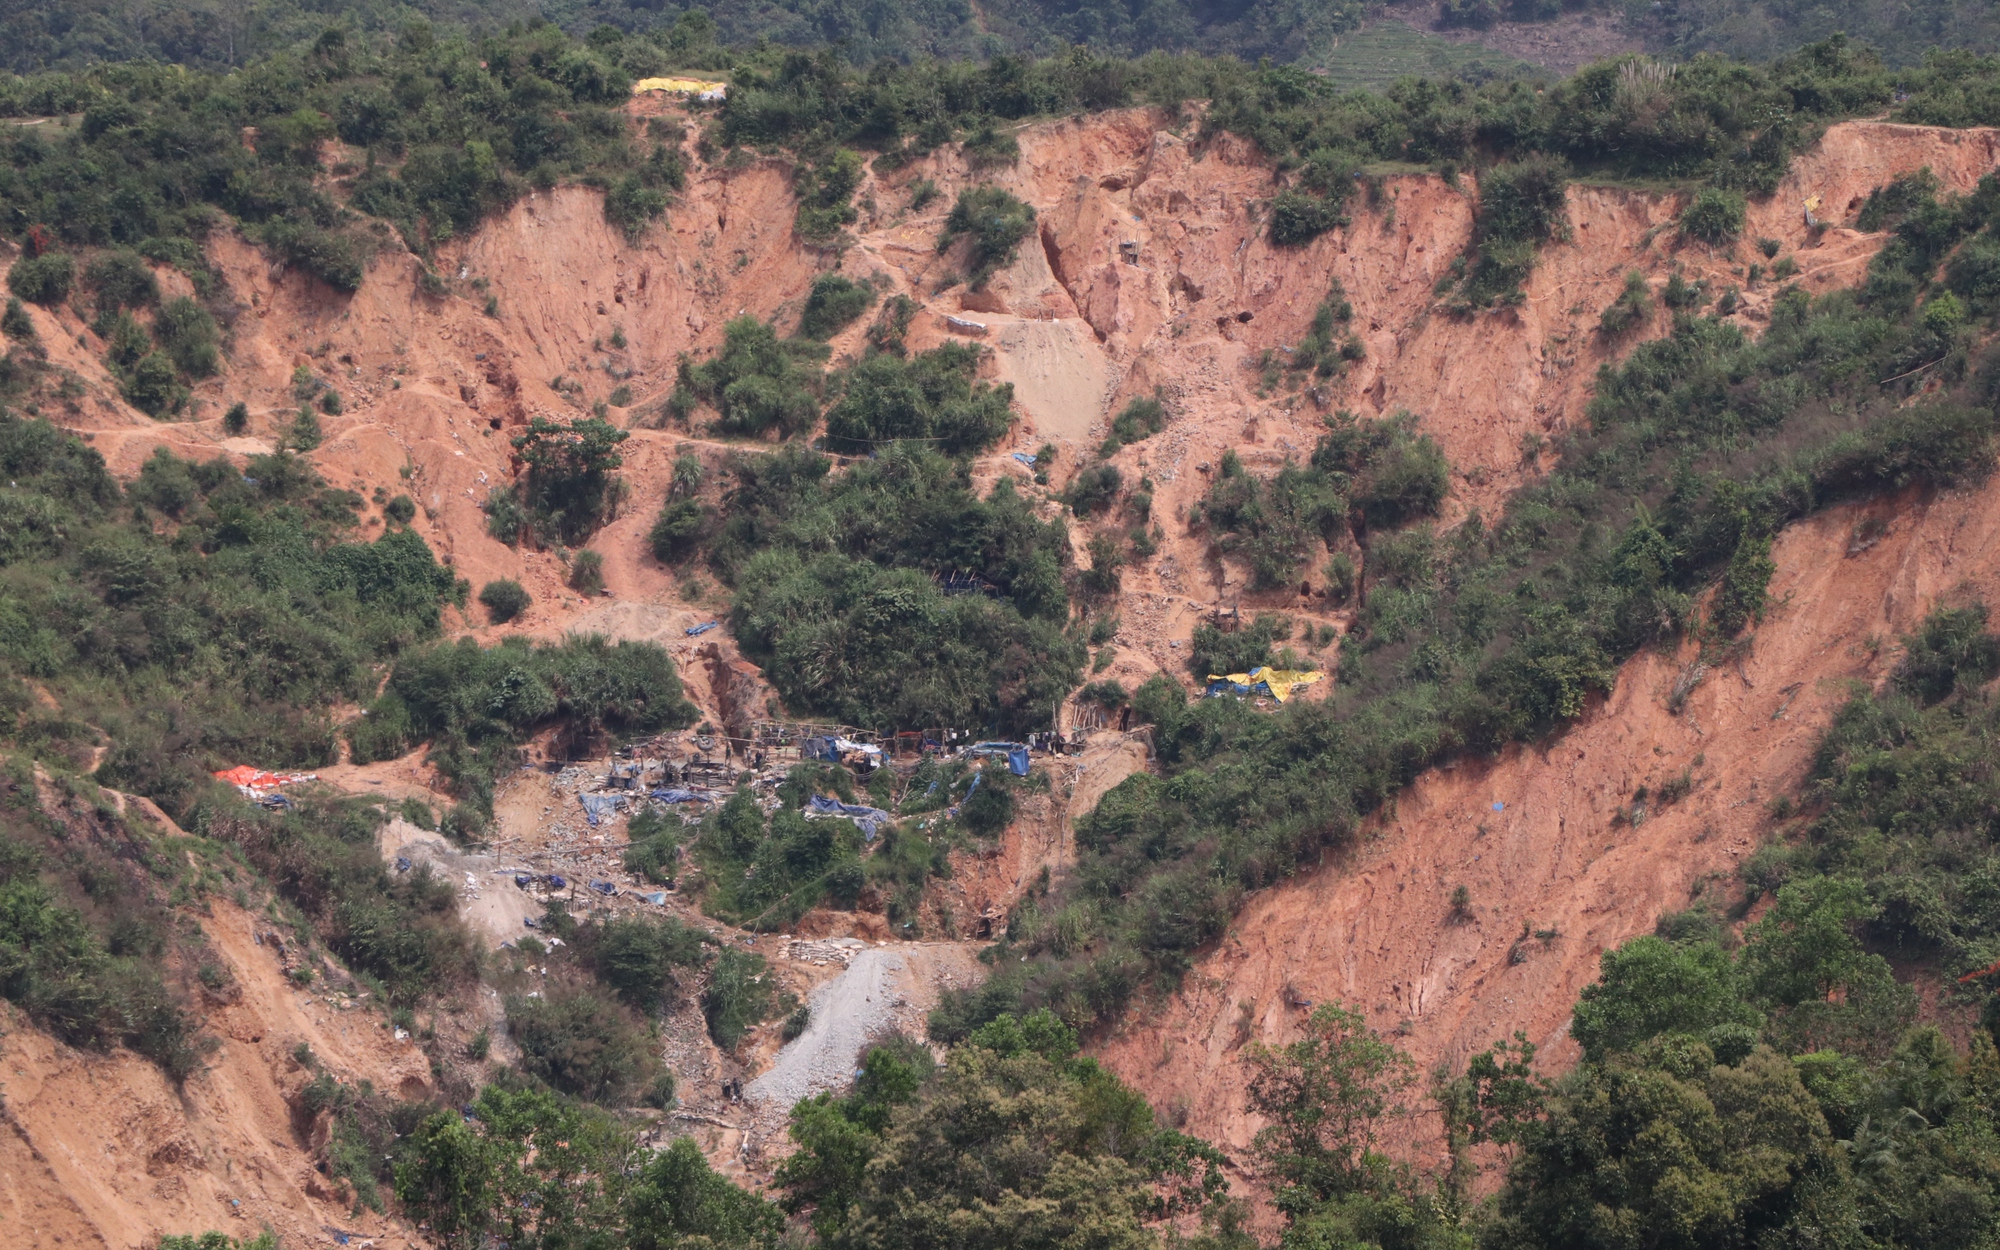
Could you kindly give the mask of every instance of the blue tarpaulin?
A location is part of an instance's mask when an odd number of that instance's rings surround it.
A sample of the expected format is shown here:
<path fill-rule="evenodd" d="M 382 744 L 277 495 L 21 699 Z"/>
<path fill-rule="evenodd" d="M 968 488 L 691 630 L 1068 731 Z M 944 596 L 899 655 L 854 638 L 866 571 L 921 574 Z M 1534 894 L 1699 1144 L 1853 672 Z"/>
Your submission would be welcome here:
<path fill-rule="evenodd" d="M 615 896 L 618 892 L 618 887 L 611 881 L 592 881 L 589 888 L 607 897 Z"/>
<path fill-rule="evenodd" d="M 623 794 L 582 794 L 579 798 L 585 812 L 588 823 L 593 827 L 599 825 L 602 818 L 613 814 L 627 802 L 628 796 Z"/>
<path fill-rule="evenodd" d="M 719 627 L 719 621 L 712 621 L 688 628 L 684 631 L 687 636 L 699 636 Z"/>
<path fill-rule="evenodd" d="M 1030 769 L 1030 749 L 1026 744 L 1006 741 L 988 741 L 975 744 L 967 750 L 974 756 L 994 757 L 1003 756 L 1008 760 L 1009 770 L 1015 775 L 1026 776 Z"/>
<path fill-rule="evenodd" d="M 892 815 L 884 810 L 863 805 L 849 804 L 821 795 L 812 795 L 808 802 L 807 810 L 810 814 L 826 816 L 845 816 L 853 819 L 868 840 L 872 841 L 883 826 L 893 821 Z"/>
<path fill-rule="evenodd" d="M 705 801 L 704 796 L 690 790 L 674 788 L 668 789 L 657 789 L 650 792 L 650 797 L 657 801 L 671 804 L 689 802 L 700 802 Z"/>
<path fill-rule="evenodd" d="M 813 735 L 802 738 L 800 745 L 801 759 L 839 762 L 840 756 L 834 737 Z"/>

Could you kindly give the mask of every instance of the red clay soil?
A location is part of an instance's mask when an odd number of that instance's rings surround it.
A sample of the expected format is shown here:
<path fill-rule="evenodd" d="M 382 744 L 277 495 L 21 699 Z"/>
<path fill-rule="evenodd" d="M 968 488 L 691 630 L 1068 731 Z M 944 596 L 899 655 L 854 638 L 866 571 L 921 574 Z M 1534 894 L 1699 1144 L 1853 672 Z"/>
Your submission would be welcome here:
<path fill-rule="evenodd" d="M 223 994 L 201 1004 L 207 1033 L 219 1043 L 202 1070 L 177 1091 L 152 1063 L 123 1050 L 108 1055 L 74 1050 L 50 1038 L 8 1005 L 4 1011 L 5 1100 L 0 1129 L 0 1245 L 131 1250 L 152 1245 L 161 1234 L 219 1229 L 246 1238 L 269 1226 L 290 1246 L 327 1244 L 329 1227 L 377 1238 L 380 1248 L 428 1244 L 400 1223 L 352 1207 L 350 1194 L 314 1169 L 317 1124 L 299 1113 L 298 1092 L 312 1076 L 292 1058 L 297 1045 L 308 1044 L 327 1072 L 347 1083 L 371 1079 L 377 1088 L 407 1097 L 429 1097 L 429 1063 L 411 1040 L 395 1041 L 381 1011 L 366 1006 L 342 1011 L 288 981 L 276 948 L 255 941 L 271 925 L 226 902 L 214 899 L 203 932 L 230 981 Z"/>
<path fill-rule="evenodd" d="M 816 251 L 793 236 L 789 168 L 774 161 L 697 169 L 665 221 L 634 242 L 604 222 L 599 194 L 580 187 L 533 193 L 476 235 L 441 249 L 430 294 L 417 259 L 386 239 L 351 297 L 279 267 L 230 231 L 213 237 L 209 254 L 233 311 L 225 373 L 200 385 L 186 419 L 156 422 L 120 401 L 97 342 L 72 310 L 31 310 L 53 363 L 80 382 L 83 396 L 55 413 L 128 477 L 158 445 L 192 457 L 268 451 L 296 408 L 291 375 L 301 365 L 344 396 L 312 460 L 334 486 L 415 498 L 417 531 L 475 587 L 500 576 L 520 579 L 537 601 L 518 623 L 492 628 L 477 608 L 448 620 L 449 631 L 555 637 L 574 627 L 664 641 L 711 720 L 769 700 L 724 630 L 687 640 L 686 627 L 727 614 L 727 600 L 703 571 L 663 568 L 642 543 L 680 453 L 717 468 L 731 447 L 689 429 L 656 429 L 680 353 L 709 351 L 743 311 L 790 327 L 813 275 L 833 266 L 919 300 L 912 349 L 944 340 L 947 315 L 985 323 L 989 376 L 1016 384 L 1018 428 L 973 470 L 982 485 L 1010 474 L 1059 514 L 1010 453 L 1057 446 L 1056 487 L 1089 461 L 1119 405 L 1159 390 L 1172 411 L 1167 430 L 1113 457 L 1128 481 L 1152 479 L 1160 553 L 1125 570 L 1111 675 L 1132 684 L 1159 670 L 1182 676 L 1193 626 L 1217 607 L 1274 608 L 1340 630 L 1347 618 L 1320 594 L 1258 594 L 1184 522 L 1226 449 L 1260 473 L 1309 454 L 1325 411 L 1413 412 L 1455 466 L 1447 520 L 1496 511 L 1519 482 L 1544 468 L 1522 445 L 1582 420 L 1597 366 L 1665 327 L 1665 314 L 1617 345 L 1594 329 L 1633 269 L 1657 289 L 1675 265 L 1720 287 L 1743 283 L 1750 242 L 1726 255 L 1676 241 L 1680 194 L 1577 184 L 1569 193 L 1570 237 L 1545 249 L 1519 307 L 1457 319 L 1441 312 L 1432 289 L 1467 245 L 1476 188 L 1425 175 L 1390 176 L 1356 202 L 1353 224 L 1297 250 L 1271 247 L 1261 217 L 1277 187 L 1270 165 L 1246 145 L 1142 109 L 1024 127 L 1018 165 L 976 174 L 950 149 L 862 187 L 850 246 Z M 1458 1058 L 1518 1025 L 1551 1042 L 1600 950 L 1650 925 L 1763 836 L 1762 802 L 1792 782 L 1846 679 L 1882 673 L 1895 635 L 1963 579 L 1992 580 L 2000 496 L 1905 500 L 1883 542 L 1849 558 L 1850 512 L 1800 525 L 1777 544 L 1779 606 L 1741 665 L 1710 674 L 1676 718 L 1660 702 L 1681 661 L 1649 655 L 1629 664 L 1611 701 L 1554 744 L 1424 778 L 1360 853 L 1256 899 L 1176 998 L 1105 1046 L 1108 1059 L 1162 1105 L 1185 1105 L 1190 1128 L 1238 1146 L 1255 1127 L 1241 1115 L 1239 1039 L 1286 1037 L 1298 1013 L 1284 998 L 1354 1001 L 1385 1027 L 1411 1021 L 1405 1042 L 1423 1065 Z M 371 1228 L 322 1198 L 288 1118 L 292 1046 L 307 1040 L 332 1068 L 391 1088 L 425 1073 L 365 1012 L 333 1013 L 289 988 L 241 915 L 220 904 L 205 926 L 245 994 L 210 1014 L 224 1047 L 181 1096 L 136 1058 L 68 1052 L 17 1020 L 6 1035 L 8 1134 L 0 1134 L 0 1227 L 48 1229 L 26 1244 L 135 1246 L 157 1232 L 271 1224 L 306 1245 L 319 1225 Z M 1926 165 L 1957 190 L 1996 165 L 1996 133 L 1853 123 L 1833 127 L 1768 201 L 1752 205 L 1746 239 L 1777 238 L 1811 292 L 1854 283 L 1883 239 L 1844 226 L 1870 188 Z M 508 438 L 535 415 L 577 418 L 625 385 L 627 502 L 591 547 L 603 554 L 609 597 L 588 600 L 566 588 L 558 554 L 513 548 L 487 535 L 481 501 L 512 474 Z M 1004 904 L 1066 854 L 1057 803 L 1085 802 L 1140 762 L 1118 745 L 991 862 L 964 865 L 963 893 L 942 901 L 958 923 Z M 934 244 L 957 191 L 981 181 L 1002 184 L 1035 205 L 1039 227 L 1013 264 L 976 292 L 954 281 L 966 258 Z M 1368 356 L 1318 396 L 1260 389 L 1261 356 L 1296 343 L 1336 278 L 1351 301 Z M 1609 821 L 1633 789 L 1695 767 L 1696 792 L 1635 830 Z M 436 781 L 418 757 L 337 774 L 360 792 L 427 793 Z M 1776 288 L 1747 288 L 1739 320 L 1758 329 Z M 1462 881 L 1474 898 L 1471 920 L 1448 925 L 1444 898 Z M 1510 962 L 1523 921 L 1561 936 Z M 241 399 L 253 415 L 246 435 L 225 437 L 221 413 Z M 1834 227 L 1809 236 L 1801 205 L 1812 194 Z M 860 323 L 834 341 L 835 361 L 861 350 Z M 906 208 L 919 178 L 941 193 L 920 212 Z M 384 525 L 371 502 L 361 533 Z"/>

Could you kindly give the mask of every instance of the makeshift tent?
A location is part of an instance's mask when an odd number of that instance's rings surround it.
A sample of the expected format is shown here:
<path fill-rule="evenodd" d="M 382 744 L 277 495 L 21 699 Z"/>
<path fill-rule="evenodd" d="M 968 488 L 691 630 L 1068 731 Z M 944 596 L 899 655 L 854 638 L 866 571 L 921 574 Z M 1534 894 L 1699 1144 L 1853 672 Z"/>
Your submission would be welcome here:
<path fill-rule="evenodd" d="M 1281 670 L 1261 666 L 1244 673 L 1225 675 L 1210 674 L 1206 697 L 1217 697 L 1224 694 L 1269 696 L 1283 703 L 1300 688 L 1319 682 L 1325 675 L 1319 671 Z"/>

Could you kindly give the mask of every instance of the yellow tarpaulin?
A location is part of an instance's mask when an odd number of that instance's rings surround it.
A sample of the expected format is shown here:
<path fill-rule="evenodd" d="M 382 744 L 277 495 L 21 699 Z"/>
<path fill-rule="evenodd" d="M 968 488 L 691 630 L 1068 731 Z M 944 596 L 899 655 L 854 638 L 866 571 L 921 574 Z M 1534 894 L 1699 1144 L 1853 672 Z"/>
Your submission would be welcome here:
<path fill-rule="evenodd" d="M 661 91 L 694 95 L 705 97 L 719 98 L 726 93 L 727 84 L 722 82 L 679 77 L 653 77 L 638 80 L 633 87 L 634 93 Z"/>
<path fill-rule="evenodd" d="M 1254 690 L 1258 686 L 1264 686 L 1273 697 L 1281 702 L 1286 700 L 1299 688 L 1320 682 L 1325 674 L 1320 671 L 1282 670 L 1260 667 L 1245 673 L 1208 676 L 1211 682 L 1225 681 Z"/>

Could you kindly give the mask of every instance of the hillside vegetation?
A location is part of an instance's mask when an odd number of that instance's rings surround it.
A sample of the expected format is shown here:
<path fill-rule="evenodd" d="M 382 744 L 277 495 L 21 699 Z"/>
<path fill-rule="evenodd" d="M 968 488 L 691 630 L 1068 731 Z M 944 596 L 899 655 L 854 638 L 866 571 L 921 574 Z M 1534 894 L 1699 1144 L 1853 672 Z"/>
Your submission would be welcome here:
<path fill-rule="evenodd" d="M 328 1172 L 452 1246 L 1249 1247 L 1220 1151 L 1179 1131 L 1080 1047 L 1186 977 L 1250 895 L 1342 850 L 1424 770 L 1563 734 L 1643 648 L 1693 644 L 1718 664 L 1755 637 L 1782 528 L 1849 500 L 1980 485 L 1994 468 L 2000 385 L 2000 173 L 1958 197 L 1918 174 L 1881 188 L 1862 220 L 1890 234 L 1857 290 L 1777 293 L 1760 339 L 1728 318 L 1742 292 L 1669 282 L 1667 332 L 1604 366 L 1587 413 L 1503 509 L 1442 525 L 1452 466 L 1412 417 L 1331 413 L 1310 452 L 1266 479 L 1226 456 L 1187 522 L 1270 590 L 1310 576 L 1353 608 L 1331 697 L 1265 710 L 1157 676 L 1128 698 L 1155 758 L 1074 819 L 1073 866 L 1022 883 L 979 987 L 947 995 L 922 1046 L 873 1046 L 849 1089 L 798 1104 L 770 1199 L 720 1177 L 690 1140 L 643 1144 L 632 1109 L 674 1105 L 656 1022 L 683 1006 L 733 1055 L 753 1025 L 793 1011 L 762 957 L 678 920 L 579 920 L 559 901 L 498 952 L 481 954 L 443 877 L 383 862 L 377 836 L 394 815 L 473 842 L 530 737 L 576 759 L 698 720 L 670 654 L 655 642 L 462 638 L 473 590 L 413 530 L 414 500 L 364 499 L 321 476 L 319 419 L 343 409 L 308 367 L 275 450 L 246 457 L 154 455 L 127 483 L 41 407 L 66 386 L 27 304 L 86 317 L 125 396 L 165 421 L 226 358 L 232 309 L 203 244 L 229 222 L 337 299 L 366 286 L 373 252 L 405 248 L 424 265 L 534 187 L 591 183 L 628 239 L 674 211 L 690 162 L 782 155 L 792 164 L 800 240 L 837 250 L 863 180 L 956 142 L 990 165 L 1019 156 L 1002 123 L 1147 102 L 1270 159 L 1269 241 L 1295 249 L 1336 228 L 1385 167 L 1479 175 L 1472 244 L 1434 289 L 1439 318 L 1516 303 L 1578 177 L 1659 180 L 1690 192 L 1680 235 L 1722 247 L 1828 122 L 1866 114 L 1955 126 L 2000 120 L 1999 64 L 1956 52 L 1902 69 L 1837 36 L 1764 64 L 1620 58 L 1553 85 L 1403 80 L 1381 93 L 1342 93 L 1303 69 L 1160 47 L 1296 53 L 1354 18 L 1342 8 L 993 4 L 981 20 L 1050 58 L 894 59 L 918 35 L 949 53 L 973 17 L 945 2 L 890 13 L 774 4 L 575 38 L 529 22 L 475 34 L 384 13 L 294 42 L 271 13 L 268 51 L 235 70 L 129 62 L 0 78 L 0 174 L 0 231 L 16 247 L 0 384 L 0 994 L 70 1044 L 133 1047 L 179 1082 L 201 1070 L 200 993 L 222 991 L 196 934 L 204 901 L 225 892 L 346 965 L 412 1034 L 417 1009 L 492 982 L 518 1061 L 475 1089 L 432 1052 L 437 1090 L 408 1101 L 342 1082 L 297 1051 L 305 1116 L 326 1115 Z M 1926 619 L 1886 689 L 1854 693 L 1740 880 L 1744 913 L 1683 912 L 1605 957 L 1574 1013 L 1580 1066 L 1551 1078 L 1519 1036 L 1431 1079 L 1450 1166 L 1430 1174 L 1379 1145 L 1423 1078 L 1344 1004 L 1319 1004 L 1285 1046 L 1244 1046 L 1260 1133 L 1248 1157 L 1297 1247 L 1988 1245 L 2000 1234 L 2000 1018 L 1964 1022 L 1964 1041 L 1926 1021 L 1912 980 L 1984 985 L 2000 957 L 1993 753 L 2000 651 L 1982 604 L 1949 602 Z M 658 563 L 724 584 L 730 631 L 788 711 L 880 729 L 1038 730 L 1083 681 L 1094 611 L 1115 595 L 1117 541 L 1099 533 L 1080 571 L 1067 526 L 1118 498 L 1117 447 L 1165 432 L 1165 402 L 1136 399 L 1059 502 L 975 473 L 1012 421 L 1012 392 L 981 380 L 975 349 L 909 350 L 912 301 L 825 274 L 800 293 L 799 337 L 739 314 L 710 355 L 684 357 L 660 412 L 731 448 L 676 457 L 643 546 Z M 768 932 L 875 891 L 901 921 L 954 849 L 997 834 L 1043 776 L 990 783 L 931 760 L 904 815 L 954 812 L 932 833 L 805 819 L 811 794 L 861 798 L 846 773 L 802 765 L 766 804 L 747 786 L 698 823 L 635 816 L 626 867 L 665 884 L 687 842 L 713 917 Z M 520 470 L 485 501 L 492 545 L 559 551 L 603 538 L 627 492 L 622 429 L 605 408 L 562 422 L 538 415 L 512 437 Z M 237 761 L 304 769 L 422 752 L 458 800 L 448 811 L 303 790 L 292 804 L 254 805 L 210 774 Z M 1034 237 L 1034 206 L 975 182 L 947 216 L 944 246 L 969 238 L 975 288 Z M 726 104 L 639 128 L 623 107 L 635 75 L 708 65 L 733 75 Z M 1293 621 L 1275 614 L 1193 636 L 1189 677 L 1292 662 Z M 1336 286 L 1292 354 L 1291 371 L 1331 380 L 1364 352 Z M 39 59 L 86 57 L 57 38 L 161 39 L 166 14 L 47 12 Z M 756 19 L 825 37 L 868 26 L 881 49 L 730 48 Z M 1628 343 L 1653 310 L 1643 275 L 1598 322 L 1604 340 Z M 519 583 L 492 581 L 479 596 L 496 627 L 531 605 Z M 184 833 L 128 820 L 120 794 L 154 800 Z M 1475 1164 L 1499 1158 L 1499 1193 L 1481 1203 Z M 168 298 L 148 261 L 177 270 L 193 294 Z M 868 316 L 868 332 L 836 361 L 827 342 Z"/>

